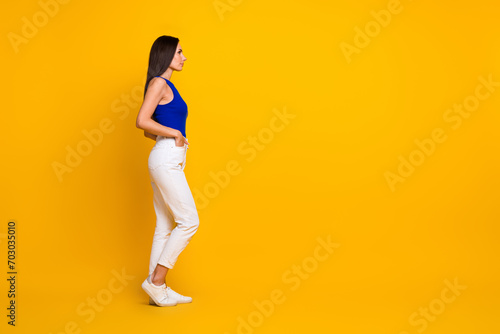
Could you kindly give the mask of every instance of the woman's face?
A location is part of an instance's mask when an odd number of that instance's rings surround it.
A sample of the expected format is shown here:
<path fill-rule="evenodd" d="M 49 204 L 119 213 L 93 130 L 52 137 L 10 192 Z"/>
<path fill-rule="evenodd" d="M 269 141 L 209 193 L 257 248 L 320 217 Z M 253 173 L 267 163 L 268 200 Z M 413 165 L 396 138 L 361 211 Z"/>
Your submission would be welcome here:
<path fill-rule="evenodd" d="M 187 58 L 183 55 L 183 52 L 180 43 L 178 43 L 175 55 L 174 56 L 170 65 L 170 68 L 172 68 L 172 70 L 179 71 L 181 71 L 183 67 L 184 62 Z"/>

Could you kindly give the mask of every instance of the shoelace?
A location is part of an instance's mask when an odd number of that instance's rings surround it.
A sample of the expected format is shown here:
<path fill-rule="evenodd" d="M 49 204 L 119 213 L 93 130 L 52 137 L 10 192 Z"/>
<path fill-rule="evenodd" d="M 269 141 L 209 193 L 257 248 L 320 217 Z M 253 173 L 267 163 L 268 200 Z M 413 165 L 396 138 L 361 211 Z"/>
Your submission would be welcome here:
<path fill-rule="evenodd" d="M 179 294 L 174 291 L 169 287 L 167 286 L 166 290 L 172 294 L 174 298 L 181 299 L 182 299 L 183 296 Z"/>
<path fill-rule="evenodd" d="M 163 293 L 163 299 L 161 300 L 167 300 L 169 299 L 169 295 L 166 287 L 165 287 L 162 289 Z"/>

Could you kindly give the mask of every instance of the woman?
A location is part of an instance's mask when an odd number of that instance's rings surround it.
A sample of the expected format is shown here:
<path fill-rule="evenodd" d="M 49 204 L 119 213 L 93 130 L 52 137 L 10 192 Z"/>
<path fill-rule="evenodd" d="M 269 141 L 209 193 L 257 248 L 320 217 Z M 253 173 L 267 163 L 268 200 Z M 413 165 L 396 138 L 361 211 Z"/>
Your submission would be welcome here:
<path fill-rule="evenodd" d="M 150 153 L 148 161 L 148 168 L 154 195 L 154 207 L 157 217 L 151 252 L 149 268 L 149 275 L 142 284 L 142 287 L 150 297 L 150 304 L 155 304 L 159 306 L 174 306 L 178 303 L 188 303 L 192 301 L 191 297 L 184 296 L 176 292 L 166 285 L 165 279 L 169 269 L 172 269 L 178 257 L 192 238 L 199 226 L 199 219 L 193 196 L 188 185 L 184 172 L 186 161 L 186 155 L 189 143 L 186 137 L 185 127 L 187 115 L 187 106 L 170 79 L 173 71 L 181 71 L 186 58 L 183 54 L 178 38 L 170 36 L 161 36 L 153 43 L 150 53 L 148 70 L 143 103 L 138 113 L 136 126 L 144 131 L 145 136 L 156 141 Z"/>

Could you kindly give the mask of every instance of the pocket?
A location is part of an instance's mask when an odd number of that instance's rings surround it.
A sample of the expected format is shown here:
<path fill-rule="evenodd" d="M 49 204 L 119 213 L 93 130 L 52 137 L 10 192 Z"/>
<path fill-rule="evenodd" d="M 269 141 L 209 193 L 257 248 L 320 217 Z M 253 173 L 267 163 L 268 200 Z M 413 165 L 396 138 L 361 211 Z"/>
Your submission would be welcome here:
<path fill-rule="evenodd" d="M 171 165 L 172 169 L 178 170 L 182 170 L 183 167 L 185 162 L 186 152 L 186 145 L 182 146 L 177 146 L 173 144 L 170 151 L 171 155 L 170 159 L 168 164 Z"/>

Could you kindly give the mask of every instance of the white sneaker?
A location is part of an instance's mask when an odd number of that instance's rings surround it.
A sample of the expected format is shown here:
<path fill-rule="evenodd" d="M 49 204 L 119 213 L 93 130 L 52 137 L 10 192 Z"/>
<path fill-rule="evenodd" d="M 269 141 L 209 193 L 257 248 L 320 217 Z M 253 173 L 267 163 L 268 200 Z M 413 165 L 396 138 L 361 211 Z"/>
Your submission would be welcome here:
<path fill-rule="evenodd" d="M 152 299 L 153 303 L 159 306 L 175 306 L 178 302 L 173 298 L 173 294 L 170 294 L 167 289 L 165 283 L 160 286 L 154 285 L 151 281 L 150 274 L 142 284 L 142 287 L 147 294 L 149 295 L 150 299 L 150 305 Z"/>
<path fill-rule="evenodd" d="M 192 302 L 192 297 L 184 296 L 178 293 L 173 290 L 168 286 L 166 288 L 169 295 L 170 296 L 172 296 L 177 302 L 178 303 L 188 303 Z"/>
<path fill-rule="evenodd" d="M 167 288 L 169 291 L 169 295 L 172 296 L 173 296 L 178 304 L 181 303 L 188 303 L 192 302 L 192 297 L 184 296 L 179 294 L 167 286 Z M 149 300 L 149 304 L 154 305 L 156 305 L 155 304 L 154 300 L 150 297 Z"/>

